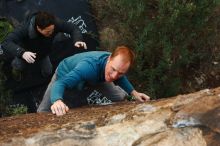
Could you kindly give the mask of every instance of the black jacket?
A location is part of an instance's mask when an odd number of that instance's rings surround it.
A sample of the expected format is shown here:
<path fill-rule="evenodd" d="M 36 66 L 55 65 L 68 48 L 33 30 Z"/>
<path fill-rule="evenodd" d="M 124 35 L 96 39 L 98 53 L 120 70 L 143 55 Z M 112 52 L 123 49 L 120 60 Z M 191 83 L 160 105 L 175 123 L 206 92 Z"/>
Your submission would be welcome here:
<path fill-rule="evenodd" d="M 65 22 L 56 18 L 55 23 L 54 33 L 49 37 L 45 37 L 38 32 L 35 27 L 35 17 L 36 13 L 35 13 L 24 21 L 22 25 L 17 28 L 7 36 L 5 40 L 3 41 L 2 46 L 3 47 L 5 52 L 8 53 L 13 56 L 21 57 L 25 51 L 30 51 L 34 53 L 37 53 L 36 60 L 36 61 L 48 55 L 51 51 L 52 46 L 54 39 L 55 36 L 60 32 L 70 34 L 71 38 L 72 38 L 73 44 L 73 46 L 76 41 L 82 41 L 82 36 L 80 31 L 75 25 L 71 23 Z"/>

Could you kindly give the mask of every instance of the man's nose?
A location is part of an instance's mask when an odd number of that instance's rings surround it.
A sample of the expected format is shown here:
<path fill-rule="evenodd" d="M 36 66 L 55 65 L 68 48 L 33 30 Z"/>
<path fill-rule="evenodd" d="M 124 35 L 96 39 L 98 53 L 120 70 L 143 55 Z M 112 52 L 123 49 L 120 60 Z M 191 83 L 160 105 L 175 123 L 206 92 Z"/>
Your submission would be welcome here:
<path fill-rule="evenodd" d="M 50 31 L 52 32 L 48 32 L 48 35 L 50 35 L 54 32 Z"/>
<path fill-rule="evenodd" d="M 113 72 L 112 74 L 112 78 L 115 79 L 117 79 L 118 75 L 118 73 L 117 72 Z"/>

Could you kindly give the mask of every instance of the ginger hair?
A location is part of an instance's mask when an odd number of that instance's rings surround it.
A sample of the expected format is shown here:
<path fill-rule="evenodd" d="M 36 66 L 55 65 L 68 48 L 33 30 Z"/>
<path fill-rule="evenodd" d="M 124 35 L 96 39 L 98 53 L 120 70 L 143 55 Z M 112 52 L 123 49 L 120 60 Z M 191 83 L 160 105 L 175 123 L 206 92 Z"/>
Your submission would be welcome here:
<path fill-rule="evenodd" d="M 125 61 L 128 62 L 130 62 L 131 65 L 133 65 L 135 59 L 135 55 L 133 51 L 129 48 L 125 46 L 118 46 L 113 52 L 110 57 L 110 59 L 112 59 L 117 56 L 120 55 L 122 55 L 123 56 Z"/>

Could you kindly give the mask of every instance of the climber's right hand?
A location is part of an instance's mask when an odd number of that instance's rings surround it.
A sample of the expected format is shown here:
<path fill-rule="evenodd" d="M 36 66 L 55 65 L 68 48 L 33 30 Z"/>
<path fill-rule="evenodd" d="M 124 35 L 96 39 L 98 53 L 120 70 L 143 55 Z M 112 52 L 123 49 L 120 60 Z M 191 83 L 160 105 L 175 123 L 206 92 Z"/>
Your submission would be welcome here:
<path fill-rule="evenodd" d="M 67 113 L 69 110 L 68 106 L 65 105 L 67 104 L 63 104 L 65 103 L 61 100 L 58 100 L 55 102 L 54 103 L 51 107 L 51 109 L 52 113 L 58 115 L 56 116 L 61 116 Z"/>

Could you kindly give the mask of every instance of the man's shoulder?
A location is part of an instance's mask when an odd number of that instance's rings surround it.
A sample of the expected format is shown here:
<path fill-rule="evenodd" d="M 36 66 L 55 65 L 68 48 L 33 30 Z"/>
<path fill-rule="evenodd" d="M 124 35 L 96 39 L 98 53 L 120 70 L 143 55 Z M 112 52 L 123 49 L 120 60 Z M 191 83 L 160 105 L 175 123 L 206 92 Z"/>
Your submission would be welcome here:
<path fill-rule="evenodd" d="M 84 57 L 87 58 L 99 58 L 101 56 L 109 56 L 110 54 L 110 52 L 104 51 L 90 51 L 86 52 L 80 53 L 73 55 L 76 56 L 80 57 L 80 55 L 83 59 Z"/>
<path fill-rule="evenodd" d="M 87 52 L 79 53 L 69 57 L 65 58 L 62 62 L 67 62 L 75 64 L 76 62 L 76 64 L 82 61 L 91 62 L 93 64 L 95 64 L 102 60 L 105 60 L 110 54 L 109 52 L 101 51 L 89 51 Z"/>
<path fill-rule="evenodd" d="M 87 53 L 86 53 L 84 58 L 87 60 L 92 60 L 93 63 L 97 64 L 98 63 L 99 65 L 100 60 L 102 63 L 102 61 L 107 59 L 110 54 L 109 52 L 103 51 L 91 51 Z"/>
<path fill-rule="evenodd" d="M 88 53 L 86 55 L 95 57 L 108 56 L 110 55 L 110 52 L 104 51 L 90 51 L 85 53 Z"/>
<path fill-rule="evenodd" d="M 28 30 L 27 33 L 28 31 L 28 36 L 31 38 L 36 38 L 38 36 L 35 29 L 35 16 L 32 16 L 28 22 L 27 20 L 27 23 L 23 26 Z"/>
<path fill-rule="evenodd" d="M 22 24 L 22 26 L 27 27 L 32 23 L 33 23 L 33 19 L 35 23 L 35 18 L 37 14 L 37 12 L 31 12 L 27 14 L 26 13 L 24 20 Z"/>

